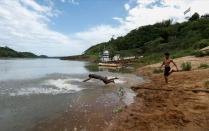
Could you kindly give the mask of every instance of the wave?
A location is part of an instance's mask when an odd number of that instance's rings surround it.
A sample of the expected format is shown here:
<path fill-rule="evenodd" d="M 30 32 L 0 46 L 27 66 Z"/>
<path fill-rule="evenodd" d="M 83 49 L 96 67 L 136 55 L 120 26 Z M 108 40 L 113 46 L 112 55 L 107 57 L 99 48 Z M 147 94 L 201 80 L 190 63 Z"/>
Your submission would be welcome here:
<path fill-rule="evenodd" d="M 79 85 L 72 84 L 72 82 L 79 82 L 83 81 L 80 79 L 74 78 L 71 78 L 67 79 L 55 79 L 45 80 L 41 85 L 43 86 L 37 87 L 22 88 L 16 91 L 17 92 L 9 93 L 10 97 L 11 96 L 30 95 L 37 94 L 51 94 L 53 95 L 67 93 L 74 93 L 83 90 L 84 88 L 79 87 Z"/>

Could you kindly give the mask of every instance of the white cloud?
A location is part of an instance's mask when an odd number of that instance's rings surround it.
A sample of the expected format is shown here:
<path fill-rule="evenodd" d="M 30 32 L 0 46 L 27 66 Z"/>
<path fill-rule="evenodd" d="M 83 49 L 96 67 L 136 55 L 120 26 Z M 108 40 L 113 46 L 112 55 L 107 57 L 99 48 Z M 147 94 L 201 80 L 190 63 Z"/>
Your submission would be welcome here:
<path fill-rule="evenodd" d="M 209 9 L 207 6 L 209 5 L 209 1 L 203 0 L 161 0 L 161 5 L 154 0 L 130 0 L 129 2 L 124 5 L 125 9 L 128 11 L 128 15 L 124 18 L 117 17 L 113 17 L 113 19 L 119 21 L 119 22 L 118 26 L 114 27 L 110 25 L 99 25 L 91 28 L 85 31 L 77 33 L 76 35 L 78 39 L 82 39 L 85 41 L 90 43 L 89 46 L 93 44 L 94 44 L 107 41 L 114 35 L 115 37 L 120 36 L 122 36 L 126 34 L 130 31 L 141 26 L 146 25 L 153 24 L 157 22 L 160 22 L 164 20 L 172 19 L 176 22 L 180 22 L 185 21 L 185 17 L 183 13 L 188 7 L 191 7 L 191 15 L 195 12 L 197 12 L 201 15 L 206 14 L 204 13 L 209 13 Z M 129 3 L 136 1 L 136 5 L 132 8 L 130 7 Z"/>
<path fill-rule="evenodd" d="M 130 6 L 127 2 L 124 6 L 125 10 L 129 10 L 130 8 Z"/>
<path fill-rule="evenodd" d="M 123 18 L 117 17 L 113 17 L 113 20 L 116 20 L 121 24 L 125 22 Z"/>
<path fill-rule="evenodd" d="M 97 26 L 86 31 L 76 33 L 75 36 L 77 39 L 82 40 L 90 44 L 91 45 L 97 43 L 106 41 L 110 39 L 113 35 L 117 36 L 124 35 L 125 33 L 125 29 L 121 28 L 115 28 L 111 26 L 107 25 L 100 25 L 98 26 Z"/>
<path fill-rule="evenodd" d="M 136 0 L 140 7 L 145 7 L 150 4 L 156 1 L 157 0 Z"/>
<path fill-rule="evenodd" d="M 78 4 L 80 3 L 76 0 L 72 0 L 72 3 L 77 4 Z"/>
<path fill-rule="evenodd" d="M 22 4 L 23 3 L 25 5 L 30 7 L 36 11 L 43 13 L 47 13 L 51 11 L 51 9 L 50 8 L 46 6 L 42 6 L 36 3 L 35 1 L 31 0 L 20 0 Z"/>
<path fill-rule="evenodd" d="M 63 3 L 69 3 L 75 5 L 79 5 L 79 2 L 76 0 L 59 0 Z"/>
<path fill-rule="evenodd" d="M 51 7 L 42 6 L 38 4 L 32 0 L 22 0 L 21 2 L 17 1 L 9 0 L 1 0 L 0 3 L 0 43 L 4 43 L 8 46 L 21 51 L 30 51 L 34 52 L 38 54 L 55 55 L 63 55 L 74 54 L 82 52 L 83 48 L 80 41 L 74 40 L 63 34 L 52 30 L 48 27 L 48 23 L 51 19 L 45 14 L 50 14 L 50 16 L 54 16 L 54 13 Z M 29 10 L 28 5 L 30 8 Z"/>
<path fill-rule="evenodd" d="M 51 20 L 50 18 L 58 15 L 57 10 L 53 8 L 53 4 L 52 0 L 48 0 L 51 4 L 48 6 L 44 6 L 39 4 L 33 0 L 0 0 L 0 43 L 7 43 L 7 45 L 15 49 L 22 51 L 31 51 L 40 54 L 44 54 L 53 56 L 58 55 L 70 55 L 82 53 L 84 50 L 92 45 L 102 42 L 108 41 L 113 35 L 116 37 L 125 35 L 131 30 L 143 25 L 153 24 L 160 21 L 170 19 L 180 22 L 185 20 L 183 12 L 189 7 L 191 7 L 191 14 L 197 12 L 201 15 L 209 12 L 208 4 L 209 6 L 209 1 L 203 0 L 162 0 L 161 5 L 157 4 L 155 0 L 130 0 L 131 2 L 135 1 L 135 7 L 128 1 L 124 6 L 128 14 L 125 18 L 115 17 L 113 19 L 118 21 L 118 25 L 116 26 L 100 24 L 88 29 L 83 31 L 68 35 L 55 31 L 49 28 L 48 25 Z M 70 0 L 70 2 L 76 2 L 78 1 Z M 67 0 L 62 0 L 62 2 L 67 2 Z M 125 5 L 128 4 L 129 6 Z"/>
<path fill-rule="evenodd" d="M 71 3 L 75 5 L 79 5 L 79 2 L 76 0 L 69 0 L 69 3 Z"/>

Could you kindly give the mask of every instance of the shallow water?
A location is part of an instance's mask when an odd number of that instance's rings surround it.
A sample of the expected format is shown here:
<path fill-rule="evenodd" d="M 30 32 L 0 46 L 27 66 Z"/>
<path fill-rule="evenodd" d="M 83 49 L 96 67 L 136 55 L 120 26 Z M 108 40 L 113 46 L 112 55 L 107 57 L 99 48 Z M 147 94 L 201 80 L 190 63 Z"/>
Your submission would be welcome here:
<path fill-rule="evenodd" d="M 81 81 L 86 78 L 90 72 L 86 67 L 87 63 L 74 61 L 63 61 L 56 59 L 11 59 L 9 60 L 0 60 L 0 126 L 3 131 L 24 131 L 30 130 L 40 124 L 37 123 L 43 122 L 49 119 L 51 120 L 59 118 L 64 112 L 68 112 L 72 115 L 79 112 L 88 111 L 92 113 L 96 112 L 93 108 L 97 107 L 110 111 L 115 107 L 122 104 L 129 104 L 133 102 L 134 93 L 128 87 L 137 83 L 143 82 L 142 78 L 129 74 L 112 73 L 107 70 L 105 71 L 93 72 L 110 77 L 116 76 L 120 78 L 115 84 L 104 85 L 101 81 L 95 80 L 91 80 L 85 83 Z M 121 97 L 118 92 L 122 89 L 125 94 Z M 75 120 L 72 118 L 71 126 L 75 126 Z M 110 120 L 111 116 L 99 118 Z M 100 114 L 105 116 L 105 112 L 101 110 Z M 82 120 L 78 125 L 82 126 Z"/>

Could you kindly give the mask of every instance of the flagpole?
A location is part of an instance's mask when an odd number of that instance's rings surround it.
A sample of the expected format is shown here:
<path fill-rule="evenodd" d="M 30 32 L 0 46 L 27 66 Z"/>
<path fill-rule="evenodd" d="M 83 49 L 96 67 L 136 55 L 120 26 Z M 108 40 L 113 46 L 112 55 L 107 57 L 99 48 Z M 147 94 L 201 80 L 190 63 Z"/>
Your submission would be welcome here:
<path fill-rule="evenodd" d="M 191 6 L 190 8 L 190 19 L 191 17 Z"/>

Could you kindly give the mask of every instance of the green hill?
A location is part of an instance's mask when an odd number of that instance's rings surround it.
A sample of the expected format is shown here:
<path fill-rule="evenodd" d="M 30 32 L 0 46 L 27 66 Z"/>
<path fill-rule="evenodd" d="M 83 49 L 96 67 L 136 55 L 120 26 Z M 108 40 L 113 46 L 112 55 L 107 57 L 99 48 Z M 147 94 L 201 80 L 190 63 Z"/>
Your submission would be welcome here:
<path fill-rule="evenodd" d="M 28 52 L 18 52 L 14 50 L 7 47 L 0 47 L 0 57 L 4 57 L 17 58 L 35 58 L 40 57 L 32 53 Z"/>
<path fill-rule="evenodd" d="M 165 21 L 151 25 L 143 26 L 131 31 L 125 36 L 114 39 L 113 38 L 107 42 L 104 42 L 93 46 L 86 50 L 83 55 L 86 56 L 98 56 L 104 49 L 108 50 L 113 54 L 121 54 L 121 56 L 131 56 L 133 55 L 138 56 L 143 55 L 145 59 L 149 59 L 154 61 L 158 61 L 163 52 L 171 52 L 174 57 L 178 57 L 191 54 L 196 50 L 204 47 L 209 45 L 209 15 L 205 15 L 200 17 L 196 12 L 188 21 L 181 23 L 174 23 L 170 20 Z"/>

